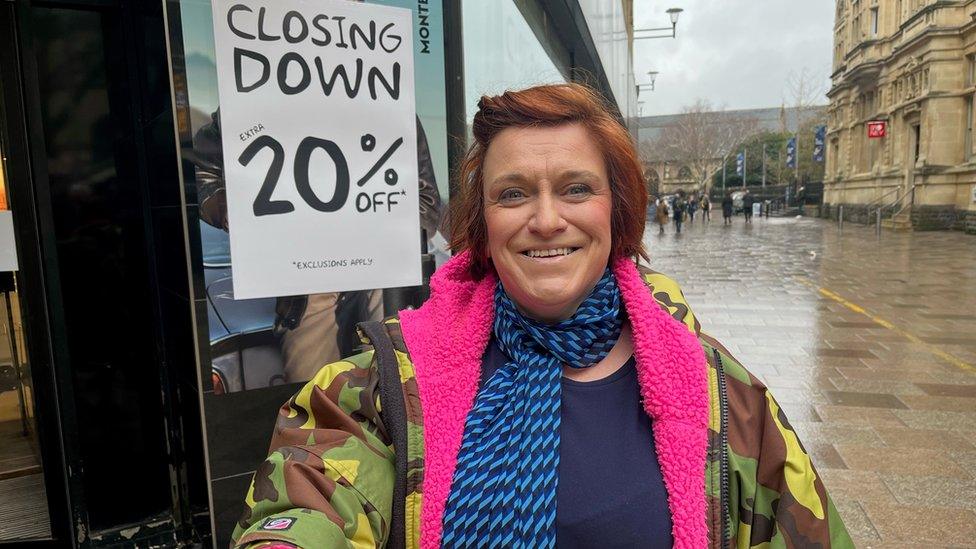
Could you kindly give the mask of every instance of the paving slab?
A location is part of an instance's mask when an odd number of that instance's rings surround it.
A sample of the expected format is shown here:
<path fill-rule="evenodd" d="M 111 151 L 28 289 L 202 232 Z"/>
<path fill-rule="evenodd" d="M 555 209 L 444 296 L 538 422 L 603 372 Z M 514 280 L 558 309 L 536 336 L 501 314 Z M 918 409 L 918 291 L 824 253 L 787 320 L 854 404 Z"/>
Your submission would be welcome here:
<path fill-rule="evenodd" d="M 732 226 L 698 221 L 684 224 L 682 234 L 647 232 L 645 240 L 652 268 L 677 279 L 706 332 L 713 334 L 771 388 L 805 445 L 859 547 L 976 547 L 976 311 L 976 237 L 958 232 L 883 232 L 879 240 L 872 228 L 848 224 L 839 232 L 836 223 L 812 218 L 756 219 L 748 226 L 737 216 Z"/>

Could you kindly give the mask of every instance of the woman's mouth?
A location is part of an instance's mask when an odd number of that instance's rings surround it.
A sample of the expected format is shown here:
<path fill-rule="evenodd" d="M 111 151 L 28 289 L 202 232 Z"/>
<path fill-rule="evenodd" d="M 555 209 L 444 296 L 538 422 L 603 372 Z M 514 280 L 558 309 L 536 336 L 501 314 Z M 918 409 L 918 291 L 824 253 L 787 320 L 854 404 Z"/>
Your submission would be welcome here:
<path fill-rule="evenodd" d="M 562 247 L 559 248 L 528 250 L 521 252 L 524 255 L 530 258 L 537 259 L 555 259 L 567 256 L 581 249 L 577 247 Z"/>

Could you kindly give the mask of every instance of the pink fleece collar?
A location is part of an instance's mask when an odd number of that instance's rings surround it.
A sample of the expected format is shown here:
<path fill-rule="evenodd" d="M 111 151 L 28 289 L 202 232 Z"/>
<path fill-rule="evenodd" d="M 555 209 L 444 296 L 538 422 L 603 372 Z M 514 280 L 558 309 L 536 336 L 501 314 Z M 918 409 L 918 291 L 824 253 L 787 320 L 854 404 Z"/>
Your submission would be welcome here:
<path fill-rule="evenodd" d="M 431 297 L 420 309 L 401 311 L 400 320 L 403 337 L 414 364 L 423 415 L 425 448 L 425 467 L 421 516 L 421 548 L 438 548 L 442 532 L 442 519 L 461 443 L 466 416 L 473 405 L 480 374 L 482 356 L 489 340 L 494 316 L 493 297 L 497 279 L 492 273 L 477 281 L 469 275 L 470 256 L 466 251 L 444 264 L 431 279 Z M 706 547 L 708 539 L 704 474 L 706 461 L 708 409 L 707 367 L 701 346 L 683 323 L 675 320 L 657 304 L 632 260 L 619 257 L 612 266 L 631 322 L 640 385 L 646 411 L 653 420 L 655 442 L 669 501 L 676 549 Z"/>

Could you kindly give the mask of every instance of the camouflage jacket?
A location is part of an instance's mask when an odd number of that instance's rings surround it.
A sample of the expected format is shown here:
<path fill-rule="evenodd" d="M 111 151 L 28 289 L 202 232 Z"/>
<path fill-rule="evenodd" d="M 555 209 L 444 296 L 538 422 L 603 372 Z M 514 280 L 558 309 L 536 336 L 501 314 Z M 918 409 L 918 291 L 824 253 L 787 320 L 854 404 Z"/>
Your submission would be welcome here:
<path fill-rule="evenodd" d="M 334 547 L 420 547 L 425 472 L 429 475 L 432 464 L 426 455 L 424 419 L 414 362 L 405 342 L 398 317 L 385 320 L 382 346 L 393 348 L 403 396 L 400 413 L 406 416 L 406 440 L 395 446 L 383 419 L 389 417 L 380 400 L 380 344 L 363 334 L 364 342 L 377 348 L 324 367 L 301 391 L 281 407 L 268 459 L 257 469 L 246 497 L 247 510 L 233 533 L 234 546 L 255 549 L 283 541 L 307 549 Z M 707 361 L 707 449 L 702 474 L 708 547 L 854 547 L 810 459 L 782 411 L 767 389 L 715 340 L 703 333 L 677 285 L 665 276 L 642 269 L 640 274 L 655 303 L 695 335 Z M 394 498 L 394 484 L 406 477 L 401 497 Z M 679 544 L 675 546 L 705 546 L 704 537 L 693 543 Z M 391 522 L 400 522 L 399 531 L 391 532 Z"/>

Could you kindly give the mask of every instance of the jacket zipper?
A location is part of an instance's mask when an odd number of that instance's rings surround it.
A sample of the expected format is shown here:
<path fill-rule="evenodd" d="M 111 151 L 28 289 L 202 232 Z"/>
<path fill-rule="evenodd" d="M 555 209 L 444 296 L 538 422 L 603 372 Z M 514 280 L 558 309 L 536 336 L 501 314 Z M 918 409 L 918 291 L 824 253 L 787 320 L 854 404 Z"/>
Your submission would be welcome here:
<path fill-rule="evenodd" d="M 717 373 L 720 416 L 720 448 L 719 455 L 720 461 L 719 465 L 720 477 L 720 497 L 721 545 L 723 549 L 729 546 L 730 537 L 730 526 L 727 521 L 728 513 L 728 497 L 729 491 L 728 468 L 728 436 L 727 432 L 728 424 L 728 417 L 726 383 L 723 364 L 720 354 L 717 349 L 713 349 L 713 355 L 715 359 Z"/>

